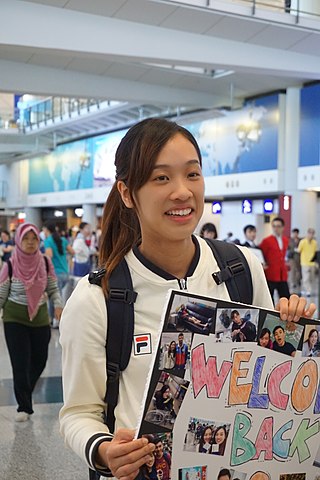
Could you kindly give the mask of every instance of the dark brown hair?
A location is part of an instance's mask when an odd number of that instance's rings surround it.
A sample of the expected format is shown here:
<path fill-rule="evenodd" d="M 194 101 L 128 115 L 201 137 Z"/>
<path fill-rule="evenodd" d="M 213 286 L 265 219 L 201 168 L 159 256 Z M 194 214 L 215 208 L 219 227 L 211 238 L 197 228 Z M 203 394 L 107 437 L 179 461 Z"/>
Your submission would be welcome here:
<path fill-rule="evenodd" d="M 119 144 L 115 155 L 116 179 L 105 204 L 101 226 L 102 232 L 100 240 L 99 261 L 100 265 L 106 268 L 106 274 L 102 283 L 103 290 L 107 294 L 108 286 L 108 280 L 112 272 L 132 247 L 139 242 L 141 234 L 138 218 L 134 208 L 126 208 L 117 189 L 117 181 L 124 181 L 129 191 L 134 205 L 134 195 L 148 180 L 152 172 L 158 156 L 165 144 L 177 134 L 181 134 L 192 143 L 196 150 L 201 164 L 201 155 L 199 147 L 193 135 L 183 127 L 174 122 L 163 119 L 150 118 L 142 121 L 130 128 Z"/>

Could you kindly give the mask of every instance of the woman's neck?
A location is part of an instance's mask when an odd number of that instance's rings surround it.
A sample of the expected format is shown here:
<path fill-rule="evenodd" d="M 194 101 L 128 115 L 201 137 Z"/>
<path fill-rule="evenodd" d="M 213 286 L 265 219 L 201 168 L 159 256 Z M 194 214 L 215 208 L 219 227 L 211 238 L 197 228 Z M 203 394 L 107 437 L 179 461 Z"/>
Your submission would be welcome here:
<path fill-rule="evenodd" d="M 193 259 L 195 252 L 195 246 L 192 240 L 192 236 L 190 238 L 181 242 L 176 242 L 175 244 L 171 244 L 169 248 L 167 243 L 162 245 L 160 244 L 154 244 L 142 242 L 139 249 L 143 256 L 153 263 L 155 265 L 165 271 L 178 278 L 184 278 Z"/>

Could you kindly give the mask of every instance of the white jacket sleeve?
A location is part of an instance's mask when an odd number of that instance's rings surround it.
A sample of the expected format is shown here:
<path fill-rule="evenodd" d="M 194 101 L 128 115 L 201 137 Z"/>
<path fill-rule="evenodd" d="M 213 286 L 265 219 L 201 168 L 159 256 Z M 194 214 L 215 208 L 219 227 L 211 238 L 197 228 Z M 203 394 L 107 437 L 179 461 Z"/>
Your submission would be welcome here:
<path fill-rule="evenodd" d="M 79 282 L 64 308 L 60 324 L 60 341 L 62 348 L 62 369 L 64 404 L 60 412 L 60 429 L 66 443 L 87 463 L 90 468 L 94 469 L 93 459 L 99 444 L 103 441 L 113 439 L 107 427 L 103 422 L 103 414 L 105 407 L 104 398 L 106 390 L 106 351 L 107 315 L 104 294 L 99 286 L 89 284 L 87 277 L 83 277 Z"/>

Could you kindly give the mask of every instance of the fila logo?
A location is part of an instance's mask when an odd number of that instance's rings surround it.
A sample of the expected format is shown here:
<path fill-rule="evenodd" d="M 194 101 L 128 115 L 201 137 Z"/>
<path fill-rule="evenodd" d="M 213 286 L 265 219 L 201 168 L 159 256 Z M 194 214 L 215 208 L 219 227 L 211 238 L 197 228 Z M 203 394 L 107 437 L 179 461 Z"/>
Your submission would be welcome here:
<path fill-rule="evenodd" d="M 146 334 L 134 335 L 134 355 L 140 355 L 149 354 L 152 352 L 151 347 L 151 334 L 147 333 L 149 334 Z"/>

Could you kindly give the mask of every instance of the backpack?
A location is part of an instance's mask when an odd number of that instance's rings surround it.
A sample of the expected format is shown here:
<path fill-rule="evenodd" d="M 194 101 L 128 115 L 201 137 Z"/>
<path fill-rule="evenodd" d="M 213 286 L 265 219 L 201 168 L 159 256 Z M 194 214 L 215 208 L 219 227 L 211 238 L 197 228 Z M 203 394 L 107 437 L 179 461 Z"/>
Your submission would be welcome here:
<path fill-rule="evenodd" d="M 105 422 L 112 434 L 114 431 L 115 421 L 114 410 L 118 401 L 120 374 L 127 366 L 130 360 L 134 330 L 134 303 L 137 297 L 137 293 L 133 291 L 131 275 L 126 260 L 122 259 L 109 278 L 109 294 L 106 303 L 108 318 L 106 349 L 107 367 L 107 380 L 105 401 L 108 406 L 105 416 Z M 253 294 L 253 288 L 250 268 L 244 255 L 236 245 L 217 240 L 205 239 L 212 251 L 220 270 L 212 274 L 217 286 L 225 282 L 231 301 L 252 304 Z M 101 286 L 101 281 L 106 272 L 105 268 L 89 273 L 89 283 Z M 100 478 L 98 473 L 90 469 L 90 479 Z"/>

